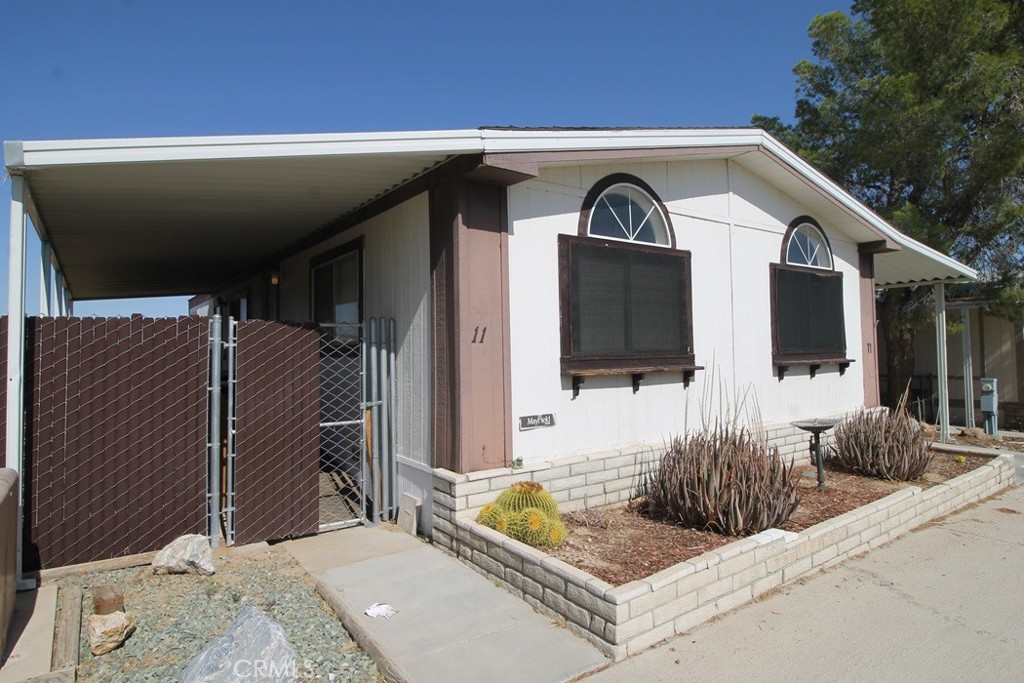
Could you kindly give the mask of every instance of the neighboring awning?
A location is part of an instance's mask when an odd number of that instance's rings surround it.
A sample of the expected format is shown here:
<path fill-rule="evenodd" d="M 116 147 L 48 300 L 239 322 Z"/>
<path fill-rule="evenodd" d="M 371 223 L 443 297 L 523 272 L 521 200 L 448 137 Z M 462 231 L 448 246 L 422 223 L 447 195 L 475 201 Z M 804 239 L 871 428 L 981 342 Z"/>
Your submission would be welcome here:
<path fill-rule="evenodd" d="M 15 142 L 5 143 L 5 167 L 26 179 L 27 209 L 53 251 L 54 259 L 75 300 L 193 294 L 213 291 L 266 265 L 266 260 L 325 226 L 455 156 L 473 155 L 502 160 L 512 172 L 570 159 L 585 161 L 725 157 L 767 180 L 860 244 L 877 242 L 876 283 L 882 287 L 961 282 L 977 279 L 975 271 L 906 237 L 765 132 L 754 128 L 700 129 L 493 129 L 419 132 Z"/>

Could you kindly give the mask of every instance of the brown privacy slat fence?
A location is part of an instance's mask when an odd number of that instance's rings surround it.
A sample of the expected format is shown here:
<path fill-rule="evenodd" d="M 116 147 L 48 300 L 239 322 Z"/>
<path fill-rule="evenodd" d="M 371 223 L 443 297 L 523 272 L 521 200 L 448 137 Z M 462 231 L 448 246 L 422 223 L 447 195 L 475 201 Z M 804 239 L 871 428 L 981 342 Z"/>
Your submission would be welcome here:
<path fill-rule="evenodd" d="M 208 432 L 209 320 L 196 317 L 152 319 L 138 318 L 37 318 L 28 320 L 26 445 L 25 454 L 25 524 L 28 532 L 24 548 L 25 570 L 79 563 L 156 549 L 183 533 L 205 533 L 207 525 L 207 447 Z"/>
<path fill-rule="evenodd" d="M 26 325 L 23 495 L 24 499 L 23 568 L 25 572 L 155 550 L 182 533 L 223 532 L 228 543 L 244 543 L 314 534 L 322 524 L 332 526 L 393 518 L 397 507 L 397 470 L 394 448 L 394 321 L 370 321 L 368 336 L 357 325 L 349 331 L 255 320 L 220 326 L 217 319 L 194 317 L 154 319 L 136 318 L 28 318 Z M 7 321 L 0 316 L 0 377 L 6 377 Z M 5 410 L 0 409 L 0 452 L 4 452 Z M 213 359 L 223 360 L 223 372 L 217 378 Z M 0 382 L 0 402 L 6 406 L 6 383 Z M 211 525 L 210 501 L 216 501 L 218 514 Z M 211 335 L 224 328 L 223 338 Z"/>
<path fill-rule="evenodd" d="M 7 316 L 0 316 L 0 406 L 3 406 L 0 410 L 0 464 L 7 466 L 11 466 L 6 461 L 6 406 L 7 384 L 7 341 L 8 327 Z"/>
<path fill-rule="evenodd" d="M 242 543 L 299 536 L 316 532 L 319 526 L 318 483 L 320 457 L 320 372 L 319 368 L 320 334 L 316 328 L 265 321 L 243 321 L 237 325 L 237 386 L 235 392 L 236 431 L 234 473 L 235 484 L 234 503 L 235 543 Z"/>

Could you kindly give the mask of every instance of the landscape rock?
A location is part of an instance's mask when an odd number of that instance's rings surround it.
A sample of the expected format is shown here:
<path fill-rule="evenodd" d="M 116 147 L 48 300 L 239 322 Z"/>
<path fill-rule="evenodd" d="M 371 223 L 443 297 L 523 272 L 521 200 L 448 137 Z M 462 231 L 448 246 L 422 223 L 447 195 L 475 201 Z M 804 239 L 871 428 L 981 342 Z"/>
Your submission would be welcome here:
<path fill-rule="evenodd" d="M 123 590 L 115 584 L 109 583 L 95 586 L 92 589 L 93 610 L 94 614 L 101 615 L 107 615 L 116 612 L 123 612 L 125 611 Z"/>
<path fill-rule="evenodd" d="M 136 626 L 134 618 L 130 613 L 118 611 L 108 614 L 93 614 L 88 616 L 88 637 L 91 653 L 96 656 L 105 654 L 119 648 L 135 630 Z"/>
<path fill-rule="evenodd" d="M 205 536 L 194 534 L 180 536 L 160 551 L 152 562 L 152 566 L 154 574 L 179 574 L 191 572 L 202 575 L 211 575 L 215 573 L 211 548 L 208 540 Z"/>
<path fill-rule="evenodd" d="M 231 683 L 235 681 L 252 679 L 266 682 L 292 683 L 297 680 L 298 672 L 297 657 L 282 628 L 274 621 L 252 606 L 247 606 L 221 635 L 212 640 L 205 649 L 188 665 L 179 678 L 179 683 Z"/>

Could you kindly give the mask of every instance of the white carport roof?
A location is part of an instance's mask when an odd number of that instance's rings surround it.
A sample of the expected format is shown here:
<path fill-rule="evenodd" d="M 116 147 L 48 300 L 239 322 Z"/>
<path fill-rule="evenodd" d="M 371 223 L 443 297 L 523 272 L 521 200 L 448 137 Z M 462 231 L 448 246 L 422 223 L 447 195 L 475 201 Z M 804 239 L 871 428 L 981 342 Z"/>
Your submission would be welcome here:
<path fill-rule="evenodd" d="M 875 275 L 879 287 L 976 280 L 975 271 L 905 236 L 762 130 L 750 128 L 706 129 L 485 129 L 469 130 L 375 133 L 5 142 L 4 161 L 9 173 L 25 177 L 27 208 L 43 238 L 51 245 L 57 265 L 76 300 L 210 292 L 265 265 L 268 259 L 351 212 L 454 157 L 476 155 L 486 164 L 489 159 L 532 159 L 535 167 L 565 159 L 642 159 L 655 154 L 660 160 L 696 156 L 732 159 L 769 180 L 857 242 L 879 242 Z"/>

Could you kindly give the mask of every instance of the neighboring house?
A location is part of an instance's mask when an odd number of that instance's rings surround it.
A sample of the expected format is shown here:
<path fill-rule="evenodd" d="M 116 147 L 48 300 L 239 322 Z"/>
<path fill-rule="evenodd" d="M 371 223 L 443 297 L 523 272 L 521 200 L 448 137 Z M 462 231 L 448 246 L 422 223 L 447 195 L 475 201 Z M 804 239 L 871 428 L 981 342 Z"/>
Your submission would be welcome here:
<path fill-rule="evenodd" d="M 5 143 L 5 163 L 44 241 L 67 300 L 205 293 L 213 297 L 204 305 L 235 316 L 328 323 L 358 322 L 377 315 L 395 318 L 397 335 L 396 443 L 402 486 L 430 502 L 431 467 L 467 472 L 577 453 L 608 451 L 641 444 L 656 445 L 749 394 L 782 453 L 804 456 L 807 439 L 788 427 L 791 420 L 844 414 L 879 403 L 874 288 L 937 284 L 975 280 L 975 271 L 903 235 L 760 129 L 490 129 L 454 131 Z M 21 272 L 12 272 L 12 292 L 22 287 Z"/>
<path fill-rule="evenodd" d="M 946 303 L 950 322 L 959 323 L 960 332 L 948 336 L 947 348 L 950 388 L 950 419 L 954 424 L 966 426 L 982 426 L 983 418 L 980 407 L 981 378 L 996 378 L 999 403 L 999 429 L 1024 430 L 1024 325 L 986 312 L 986 301 L 953 296 Z M 912 390 L 917 403 L 915 407 L 923 420 L 936 420 L 938 397 L 935 329 L 929 327 L 918 334 L 914 344 L 915 363 Z M 975 406 L 970 417 L 965 410 L 965 392 Z M 880 347 L 881 368 L 885 368 L 886 350 L 884 343 Z M 973 383 L 965 391 L 964 379 L 969 373 Z"/>

